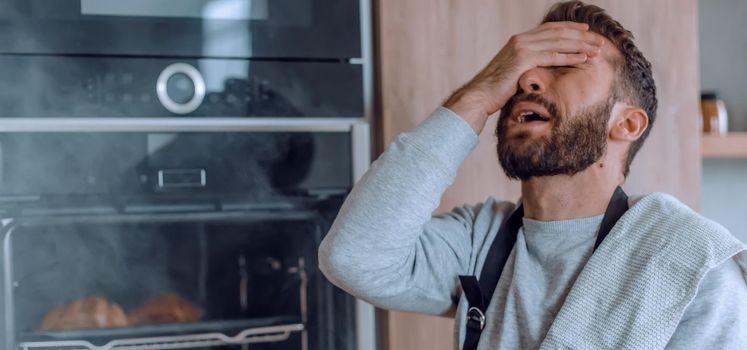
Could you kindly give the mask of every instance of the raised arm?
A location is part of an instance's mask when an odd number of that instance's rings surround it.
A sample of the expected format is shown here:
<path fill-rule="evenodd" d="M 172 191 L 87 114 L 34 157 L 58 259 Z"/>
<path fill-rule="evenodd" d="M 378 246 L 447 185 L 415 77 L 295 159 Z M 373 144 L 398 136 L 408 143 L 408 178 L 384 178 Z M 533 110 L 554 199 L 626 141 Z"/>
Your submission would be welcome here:
<path fill-rule="evenodd" d="M 456 210 L 449 214 L 432 218 L 432 214 L 438 205 L 442 194 L 453 181 L 459 165 L 478 143 L 477 136 L 463 120 L 445 108 L 440 108 L 413 132 L 400 135 L 385 154 L 372 165 L 370 170 L 356 185 L 346 200 L 330 231 L 322 243 L 319 252 L 320 268 L 331 281 L 348 292 L 381 307 L 435 314 L 446 313 L 452 305 L 456 289 L 457 276 L 467 270 L 471 248 L 470 238 L 472 213 L 469 208 Z"/>
<path fill-rule="evenodd" d="M 443 193 L 453 181 L 460 165 L 478 143 L 478 137 L 489 117 L 500 109 L 517 91 L 518 81 L 523 73 L 536 67 L 563 66 L 581 63 L 599 52 L 600 37 L 588 31 L 588 25 L 571 22 L 544 23 L 531 31 L 513 36 L 487 66 L 468 83 L 459 89 L 432 115 L 414 131 L 400 135 L 352 190 L 319 250 L 320 268 L 331 281 L 348 292 L 381 307 L 443 315 L 453 306 L 457 291 L 458 275 L 466 274 L 475 253 L 473 247 L 473 221 L 479 208 L 463 207 L 445 215 L 431 217 Z"/>

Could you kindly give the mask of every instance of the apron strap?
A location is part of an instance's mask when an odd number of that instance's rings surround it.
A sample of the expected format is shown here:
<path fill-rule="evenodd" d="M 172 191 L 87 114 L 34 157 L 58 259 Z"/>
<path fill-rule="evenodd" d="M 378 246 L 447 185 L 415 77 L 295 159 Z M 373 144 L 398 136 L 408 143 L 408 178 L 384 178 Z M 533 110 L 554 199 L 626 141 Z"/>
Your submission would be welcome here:
<path fill-rule="evenodd" d="M 468 302 L 468 308 L 466 330 L 463 350 L 476 350 L 481 334 L 486 322 L 486 311 L 509 256 L 515 244 L 519 230 L 523 224 L 524 209 L 522 204 L 502 224 L 493 242 L 483 265 L 479 281 L 476 276 L 460 275 L 459 278 L 463 292 Z M 595 251 L 617 222 L 628 209 L 628 196 L 618 185 L 612 197 L 602 220 L 594 247 Z"/>

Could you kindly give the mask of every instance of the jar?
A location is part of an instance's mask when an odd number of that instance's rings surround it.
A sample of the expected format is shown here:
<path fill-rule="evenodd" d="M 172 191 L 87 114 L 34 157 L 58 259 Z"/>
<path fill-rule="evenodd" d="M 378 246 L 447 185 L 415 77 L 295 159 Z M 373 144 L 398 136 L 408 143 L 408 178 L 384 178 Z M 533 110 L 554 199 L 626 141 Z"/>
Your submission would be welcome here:
<path fill-rule="evenodd" d="M 701 96 L 702 128 L 702 132 L 708 134 L 726 134 L 728 130 L 728 120 L 727 113 L 724 102 L 719 97 L 717 93 L 713 92 L 703 92 Z"/>

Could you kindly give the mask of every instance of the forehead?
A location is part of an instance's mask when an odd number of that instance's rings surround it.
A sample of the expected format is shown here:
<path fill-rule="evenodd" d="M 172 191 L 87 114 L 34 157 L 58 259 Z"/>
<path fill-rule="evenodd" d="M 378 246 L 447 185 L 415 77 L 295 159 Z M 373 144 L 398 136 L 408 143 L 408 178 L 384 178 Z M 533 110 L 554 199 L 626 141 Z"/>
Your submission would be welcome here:
<path fill-rule="evenodd" d="M 601 47 L 601 54 L 600 56 L 604 59 L 601 63 L 614 71 L 616 66 L 618 62 L 624 58 L 622 54 L 615 44 L 605 37 L 599 34 L 593 33 L 604 41 Z"/>

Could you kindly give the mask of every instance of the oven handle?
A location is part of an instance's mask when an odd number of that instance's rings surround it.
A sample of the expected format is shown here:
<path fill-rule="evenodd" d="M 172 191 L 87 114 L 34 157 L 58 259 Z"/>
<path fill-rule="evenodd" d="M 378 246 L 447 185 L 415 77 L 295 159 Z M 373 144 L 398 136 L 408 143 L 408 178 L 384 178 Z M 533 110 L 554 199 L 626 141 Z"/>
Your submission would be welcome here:
<path fill-rule="evenodd" d="M 172 118 L 166 117 L 154 118 L 62 118 L 0 118 L 0 132 L 249 132 L 349 132 L 357 128 L 365 127 L 369 124 L 362 118 L 320 118 L 314 117 L 292 118 L 261 117 L 207 118 Z"/>

